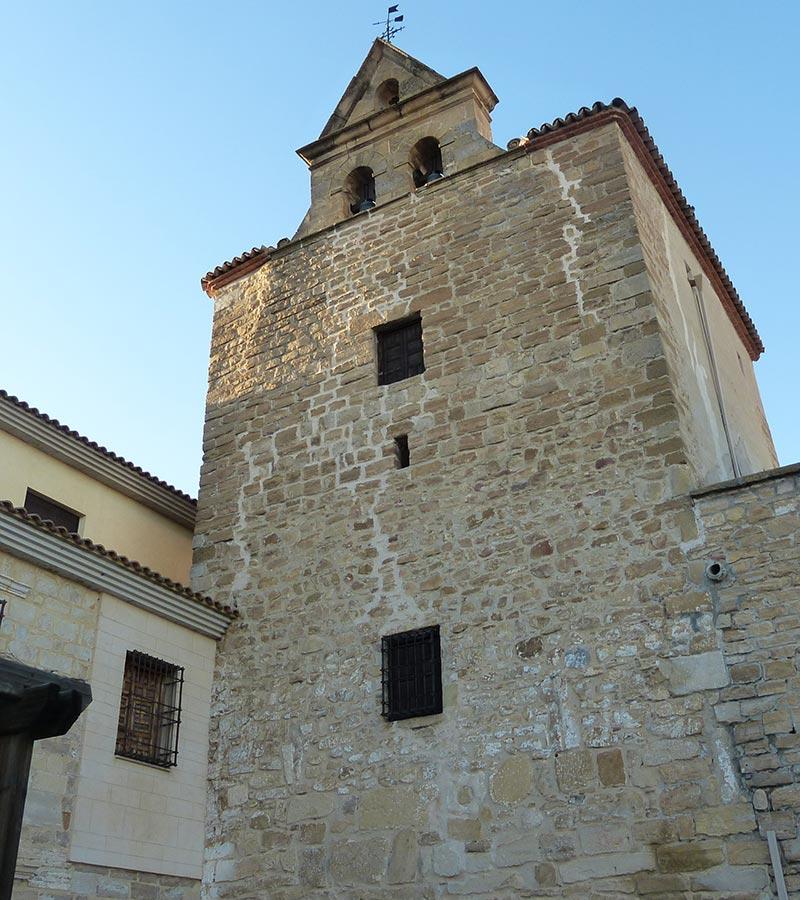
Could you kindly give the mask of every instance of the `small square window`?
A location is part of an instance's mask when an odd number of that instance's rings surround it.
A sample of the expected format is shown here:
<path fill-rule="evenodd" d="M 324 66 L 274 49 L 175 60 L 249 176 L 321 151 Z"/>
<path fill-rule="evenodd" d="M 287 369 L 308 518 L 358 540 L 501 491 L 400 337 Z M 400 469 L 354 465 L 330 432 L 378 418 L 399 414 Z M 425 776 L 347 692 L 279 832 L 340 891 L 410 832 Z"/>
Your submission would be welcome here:
<path fill-rule="evenodd" d="M 424 362 L 421 317 L 416 317 L 384 325 L 376 329 L 378 356 L 378 383 L 382 385 L 397 382 L 422 373 L 425 369 Z"/>
<path fill-rule="evenodd" d="M 25 496 L 24 508 L 27 512 L 38 516 L 42 519 L 65 528 L 71 533 L 77 534 L 82 515 L 46 497 L 28 489 Z"/>
<path fill-rule="evenodd" d="M 116 755 L 168 768 L 176 765 L 181 708 L 184 669 L 138 651 L 128 651 L 126 657 L 115 751 Z"/>
<path fill-rule="evenodd" d="M 414 717 L 430 715 L 442 712 L 441 656 L 439 625 L 382 637 L 382 715 L 391 721 Z"/>

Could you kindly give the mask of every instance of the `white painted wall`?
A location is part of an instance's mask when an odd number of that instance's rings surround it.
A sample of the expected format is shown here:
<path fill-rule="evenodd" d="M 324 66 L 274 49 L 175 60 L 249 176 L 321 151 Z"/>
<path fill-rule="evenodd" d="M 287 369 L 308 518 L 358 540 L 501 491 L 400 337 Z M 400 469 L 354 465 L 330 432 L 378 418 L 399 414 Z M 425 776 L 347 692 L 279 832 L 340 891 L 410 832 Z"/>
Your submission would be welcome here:
<path fill-rule="evenodd" d="M 94 700 L 85 714 L 85 732 L 71 835 L 71 861 L 197 878 L 202 874 L 210 700 L 216 642 L 109 596 L 103 594 L 91 677 Z M 139 650 L 185 668 L 177 767 L 165 769 L 115 757 L 114 753 L 126 651 Z"/>

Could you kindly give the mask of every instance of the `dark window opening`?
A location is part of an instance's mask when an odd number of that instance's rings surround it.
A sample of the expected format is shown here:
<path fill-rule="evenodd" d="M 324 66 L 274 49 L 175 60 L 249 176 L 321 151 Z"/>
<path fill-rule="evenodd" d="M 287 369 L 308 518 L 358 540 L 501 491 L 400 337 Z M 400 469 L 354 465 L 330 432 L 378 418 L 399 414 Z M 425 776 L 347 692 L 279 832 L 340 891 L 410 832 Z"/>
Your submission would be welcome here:
<path fill-rule="evenodd" d="M 374 177 L 371 168 L 361 166 L 350 173 L 345 184 L 345 190 L 349 211 L 354 214 L 366 211 L 374 207 L 376 198 Z"/>
<path fill-rule="evenodd" d="M 410 456 L 408 439 L 408 435 L 400 435 L 394 438 L 395 450 L 395 460 L 397 468 L 405 468 L 410 466 Z"/>
<path fill-rule="evenodd" d="M 25 496 L 24 508 L 28 513 L 35 514 L 44 520 L 51 521 L 54 525 L 66 528 L 68 532 L 77 534 L 81 515 L 42 495 L 28 489 Z"/>
<path fill-rule="evenodd" d="M 126 657 L 115 751 L 116 755 L 167 768 L 176 765 L 180 723 L 184 669 L 138 651 L 128 651 Z"/>
<path fill-rule="evenodd" d="M 7 601 L 5 598 L 0 598 L 0 626 L 3 620 Z"/>
<path fill-rule="evenodd" d="M 412 167 L 414 184 L 418 188 L 430 183 L 443 177 L 443 167 L 441 151 L 438 141 L 430 136 L 419 141 L 414 147 L 411 152 L 410 162 Z"/>
<path fill-rule="evenodd" d="M 441 655 L 439 625 L 382 637 L 382 715 L 390 721 L 442 713 Z"/>
<path fill-rule="evenodd" d="M 378 384 L 394 383 L 425 372 L 423 349 L 421 317 L 417 316 L 415 318 L 382 326 L 376 329 L 378 356 Z"/>
<path fill-rule="evenodd" d="M 399 84 L 397 79 L 390 78 L 383 82 L 378 88 L 376 92 L 380 108 L 386 108 L 399 104 Z"/>

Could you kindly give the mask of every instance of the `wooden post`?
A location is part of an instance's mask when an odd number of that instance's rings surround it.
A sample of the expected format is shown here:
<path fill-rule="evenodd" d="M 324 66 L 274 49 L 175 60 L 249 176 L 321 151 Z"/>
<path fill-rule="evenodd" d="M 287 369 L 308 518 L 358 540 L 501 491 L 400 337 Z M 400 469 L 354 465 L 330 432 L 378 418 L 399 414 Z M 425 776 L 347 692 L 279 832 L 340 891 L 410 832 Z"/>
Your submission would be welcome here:
<path fill-rule="evenodd" d="M 20 733 L 0 737 L 0 900 L 9 900 L 12 891 L 26 795 L 34 741 L 30 734 Z"/>
<path fill-rule="evenodd" d="M 88 683 L 66 678 L 0 657 L 0 900 L 10 900 L 12 891 L 33 749 L 35 740 L 66 734 L 91 700 L 91 691 Z"/>

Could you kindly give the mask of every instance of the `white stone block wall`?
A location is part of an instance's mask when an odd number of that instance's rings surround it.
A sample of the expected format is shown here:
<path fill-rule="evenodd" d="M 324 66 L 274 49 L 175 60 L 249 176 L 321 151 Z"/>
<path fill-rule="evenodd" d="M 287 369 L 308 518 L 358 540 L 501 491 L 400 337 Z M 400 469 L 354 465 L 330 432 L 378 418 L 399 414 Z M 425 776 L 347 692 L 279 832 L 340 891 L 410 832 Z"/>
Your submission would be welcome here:
<path fill-rule="evenodd" d="M 216 642 L 106 595 L 102 597 L 91 680 L 94 699 L 86 714 L 85 733 L 72 832 L 70 860 L 104 866 L 114 866 L 178 876 L 201 877 L 204 826 L 209 708 Z M 185 668 L 177 766 L 166 769 L 114 756 L 114 752 L 126 652 L 135 649 Z"/>

